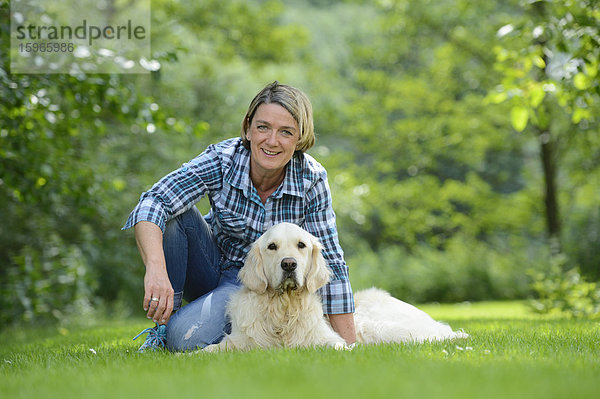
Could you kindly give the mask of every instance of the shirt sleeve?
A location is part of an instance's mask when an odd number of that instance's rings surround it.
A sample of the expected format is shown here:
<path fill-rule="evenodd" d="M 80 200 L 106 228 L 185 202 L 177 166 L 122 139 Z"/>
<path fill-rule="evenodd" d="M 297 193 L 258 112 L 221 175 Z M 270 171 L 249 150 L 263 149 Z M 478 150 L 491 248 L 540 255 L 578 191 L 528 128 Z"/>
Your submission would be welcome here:
<path fill-rule="evenodd" d="M 344 259 L 343 251 L 339 243 L 335 214 L 333 210 L 330 191 L 325 170 L 308 194 L 308 208 L 304 228 L 319 239 L 323 246 L 322 254 L 333 273 L 332 281 L 320 289 L 320 293 L 323 299 L 323 310 L 325 314 L 354 313 L 354 300 L 348 274 L 348 268 Z"/>
<path fill-rule="evenodd" d="M 151 189 L 142 194 L 139 202 L 130 214 L 126 223 L 122 229 L 124 230 L 132 227 L 140 221 L 149 221 L 159 226 L 163 232 L 168 221 L 191 208 L 208 192 L 219 189 L 222 184 L 222 174 L 219 155 L 212 144 L 201 154 L 189 162 L 182 165 L 182 167 L 170 173 L 153 185 Z"/>

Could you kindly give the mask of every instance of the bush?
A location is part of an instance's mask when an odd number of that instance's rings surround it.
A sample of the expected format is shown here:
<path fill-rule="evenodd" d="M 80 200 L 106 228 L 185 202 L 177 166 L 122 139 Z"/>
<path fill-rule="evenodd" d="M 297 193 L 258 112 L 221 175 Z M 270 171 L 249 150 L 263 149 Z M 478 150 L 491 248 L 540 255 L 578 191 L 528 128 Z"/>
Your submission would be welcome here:
<path fill-rule="evenodd" d="M 92 275 L 79 248 L 74 245 L 67 245 L 56 235 L 51 235 L 43 248 L 35 248 L 31 246 L 25 246 L 20 254 L 13 257 L 7 270 L 6 279 L 0 288 L 1 323 L 4 325 L 16 322 L 25 322 L 54 321 L 61 320 L 66 316 L 72 314 L 82 315 L 91 312 L 92 306 L 92 292 L 95 285 L 95 280 Z"/>
<path fill-rule="evenodd" d="M 525 250 L 499 250 L 488 244 L 463 237 L 455 237 L 448 244 L 444 252 L 421 244 L 414 253 L 408 253 L 400 247 L 387 247 L 376 253 L 363 250 L 348 259 L 353 287 L 356 290 L 374 285 L 387 290 L 393 295 L 410 302 L 428 302 L 437 301 L 450 302 L 526 298 L 530 293 L 530 279 L 526 272 L 527 269 L 538 270 L 543 266 L 530 259 Z"/>
<path fill-rule="evenodd" d="M 600 314 L 600 286 L 596 283 L 587 281 L 581 276 L 579 267 L 568 268 L 568 259 L 565 255 L 561 254 L 551 258 L 549 272 L 529 272 L 533 277 L 532 287 L 538 297 L 530 302 L 530 306 L 538 313 L 561 313 L 573 317 L 580 317 L 595 316 Z"/>

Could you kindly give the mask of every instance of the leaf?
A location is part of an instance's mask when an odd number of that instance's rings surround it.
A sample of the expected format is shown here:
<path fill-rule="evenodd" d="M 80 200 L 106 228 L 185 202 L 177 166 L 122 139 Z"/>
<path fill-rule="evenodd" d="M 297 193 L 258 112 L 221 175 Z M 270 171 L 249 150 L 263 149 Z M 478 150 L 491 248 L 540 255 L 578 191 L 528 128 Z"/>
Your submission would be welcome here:
<path fill-rule="evenodd" d="M 589 82 L 585 74 L 584 74 L 580 72 L 575 75 L 573 81 L 575 87 L 579 90 L 584 90 L 588 88 L 589 86 Z"/>
<path fill-rule="evenodd" d="M 504 91 L 500 91 L 502 92 L 493 92 L 489 94 L 486 98 L 486 101 L 490 102 L 494 104 L 499 104 L 506 100 L 508 97 L 507 93 Z"/>
<path fill-rule="evenodd" d="M 118 191 L 123 191 L 126 187 L 126 182 L 121 178 L 116 178 L 112 180 L 112 182 L 113 188 Z"/>
<path fill-rule="evenodd" d="M 44 186 L 47 182 L 47 180 L 43 177 L 39 177 L 36 182 L 36 187 L 39 187 L 37 188 Z"/>
<path fill-rule="evenodd" d="M 572 122 L 576 124 L 577 124 L 583 119 L 589 119 L 591 118 L 591 114 L 589 110 L 589 109 L 576 108 L 573 113 L 572 118 Z"/>
<path fill-rule="evenodd" d="M 598 72 L 598 62 L 593 61 L 591 64 L 586 63 L 585 67 L 587 75 L 591 78 L 595 78 Z"/>
<path fill-rule="evenodd" d="M 543 69 L 546 67 L 546 63 L 543 58 L 538 55 L 534 55 L 533 58 L 533 62 L 538 68 Z"/>
<path fill-rule="evenodd" d="M 537 85 L 532 88 L 532 89 L 530 93 L 530 103 L 533 108 L 535 108 L 540 105 L 540 104 L 543 100 L 545 96 L 545 91 L 544 91 L 542 86 L 541 85 Z"/>
<path fill-rule="evenodd" d="M 523 131 L 527 124 L 529 115 L 528 111 L 525 107 L 519 106 L 514 106 L 511 110 L 511 121 L 513 128 L 519 132 Z"/>

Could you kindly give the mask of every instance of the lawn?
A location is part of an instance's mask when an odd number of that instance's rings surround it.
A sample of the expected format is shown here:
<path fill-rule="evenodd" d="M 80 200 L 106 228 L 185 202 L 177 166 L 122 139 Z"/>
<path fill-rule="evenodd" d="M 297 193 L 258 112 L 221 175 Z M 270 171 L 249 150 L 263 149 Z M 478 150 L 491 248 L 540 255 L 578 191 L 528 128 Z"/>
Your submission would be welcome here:
<path fill-rule="evenodd" d="M 517 302 L 422 306 L 431 315 L 471 334 L 470 339 L 453 342 L 415 345 L 392 345 L 356 347 L 352 352 L 338 352 L 329 349 L 256 351 L 245 353 L 175 355 L 163 352 L 136 354 L 137 345 L 130 338 L 149 324 L 144 320 L 119 320 L 94 327 L 6 330 L 0 334 L 0 396 L 7 398 L 153 398 L 169 397 L 184 398 L 253 398 L 274 397 L 297 398 L 396 398 L 596 398 L 600 397 L 600 320 L 575 320 L 531 314 L 524 304 Z"/>

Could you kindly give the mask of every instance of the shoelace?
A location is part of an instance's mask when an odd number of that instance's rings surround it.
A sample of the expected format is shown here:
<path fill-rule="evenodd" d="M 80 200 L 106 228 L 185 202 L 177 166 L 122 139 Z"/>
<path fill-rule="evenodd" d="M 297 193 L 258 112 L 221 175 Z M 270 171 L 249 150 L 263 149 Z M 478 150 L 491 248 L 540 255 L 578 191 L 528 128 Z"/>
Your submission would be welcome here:
<path fill-rule="evenodd" d="M 135 340 L 144 334 L 148 334 L 146 341 L 144 346 L 162 347 L 164 344 L 163 338 L 159 332 L 157 328 L 147 328 L 141 332 L 132 339 Z"/>

